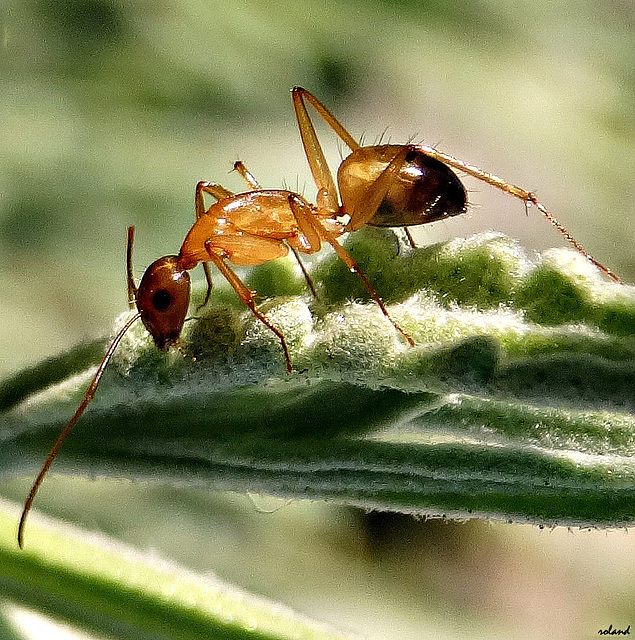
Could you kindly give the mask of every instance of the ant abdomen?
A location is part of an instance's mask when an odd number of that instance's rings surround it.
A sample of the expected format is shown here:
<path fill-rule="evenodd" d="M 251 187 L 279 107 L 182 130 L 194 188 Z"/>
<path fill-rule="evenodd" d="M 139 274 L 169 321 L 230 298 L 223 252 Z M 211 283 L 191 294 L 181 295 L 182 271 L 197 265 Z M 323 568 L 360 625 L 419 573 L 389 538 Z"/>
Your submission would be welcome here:
<path fill-rule="evenodd" d="M 447 165 L 419 151 L 416 146 L 412 146 L 373 218 L 365 224 L 373 226 L 388 227 L 418 225 L 465 213 L 467 204 L 467 194 L 460 180 Z M 367 200 L 368 196 L 365 192 L 403 149 L 403 145 L 383 145 L 371 147 L 362 147 L 352 152 L 341 164 L 338 171 L 338 182 L 344 210 L 354 210 L 355 203 Z"/>
<path fill-rule="evenodd" d="M 166 256 L 152 263 L 145 272 L 136 293 L 136 303 L 143 323 L 152 336 L 157 347 L 163 351 L 176 342 L 180 334 L 189 305 L 190 291 L 190 278 L 188 272 L 179 266 L 177 256 Z"/>

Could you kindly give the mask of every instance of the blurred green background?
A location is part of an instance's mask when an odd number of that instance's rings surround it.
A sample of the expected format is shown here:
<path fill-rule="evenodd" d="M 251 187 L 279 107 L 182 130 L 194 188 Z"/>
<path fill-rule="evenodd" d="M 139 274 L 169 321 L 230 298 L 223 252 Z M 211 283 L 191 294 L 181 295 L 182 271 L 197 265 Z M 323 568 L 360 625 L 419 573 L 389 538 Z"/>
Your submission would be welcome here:
<path fill-rule="evenodd" d="M 289 90 L 295 83 L 307 87 L 330 108 L 356 138 L 424 141 L 533 191 L 590 252 L 630 282 L 635 276 L 635 36 L 635 4 L 630 0 L 596 2 L 393 0 L 331 2 L 158 0 L 5 0 L 0 13 L 0 182 L 1 376 L 105 332 L 125 305 L 124 258 L 126 225 L 137 226 L 136 274 L 158 256 L 176 252 L 194 217 L 194 184 L 205 178 L 239 191 L 244 187 L 230 166 L 240 157 L 264 186 L 288 186 L 313 200 L 315 193 L 295 125 Z M 599 628 L 635 623 L 633 540 L 622 532 L 546 532 L 520 525 L 424 523 L 401 517 L 363 514 L 334 506 L 291 504 L 265 516 L 249 499 L 104 482 L 88 483 L 58 479 L 43 487 L 41 506 L 146 547 L 156 548 L 197 569 L 210 571 L 318 617 L 374 638 L 595 637 Z M 519 238 L 531 250 L 560 245 L 563 239 L 538 213 L 474 180 L 465 180 L 473 205 L 468 216 L 417 230 L 418 242 L 432 242 L 491 228 Z M 340 161 L 341 147 L 328 131 L 320 129 L 333 168 Z M 22 498 L 27 481 L 5 487 L 4 494 Z M 56 503 L 69 491 L 66 507 Z"/>

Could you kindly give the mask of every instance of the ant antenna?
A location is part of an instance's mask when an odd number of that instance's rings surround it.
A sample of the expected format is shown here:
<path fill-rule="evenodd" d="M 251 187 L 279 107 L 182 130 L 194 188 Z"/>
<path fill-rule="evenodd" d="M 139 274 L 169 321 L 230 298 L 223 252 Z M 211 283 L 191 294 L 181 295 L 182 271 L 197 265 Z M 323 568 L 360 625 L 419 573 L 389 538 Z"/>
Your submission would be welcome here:
<path fill-rule="evenodd" d="M 123 336 L 137 319 L 141 318 L 138 311 L 124 326 L 115 337 L 109 347 L 96 372 L 94 377 L 85 394 L 81 403 L 72 417 L 65 427 L 60 433 L 32 486 L 23 508 L 18 529 L 18 544 L 21 550 L 23 547 L 23 538 L 25 522 L 36 494 L 43 479 L 49 469 L 63 442 L 75 425 L 94 396 L 98 385 L 105 370 L 115 350 Z"/>
<path fill-rule="evenodd" d="M 127 230 L 127 240 L 126 263 L 126 273 L 128 293 L 128 299 L 129 309 L 134 309 L 137 295 L 137 287 L 135 283 L 132 267 L 132 249 L 134 237 L 134 226 L 129 226 Z"/>
<path fill-rule="evenodd" d="M 19 524 L 17 537 L 19 548 L 23 549 L 25 522 L 37 492 L 43 480 L 58 452 L 63 442 L 69 434 L 84 411 L 93 398 L 105 370 L 123 336 L 134 323 L 140 318 L 141 314 L 138 312 L 133 315 L 119 331 L 110 344 L 79 406 L 65 427 L 59 434 L 53 446 L 33 484 L 24 504 Z M 129 304 L 133 305 L 137 290 L 132 273 L 132 246 L 134 235 L 134 227 L 128 227 L 127 254 L 127 264 L 126 273 L 127 277 Z"/>

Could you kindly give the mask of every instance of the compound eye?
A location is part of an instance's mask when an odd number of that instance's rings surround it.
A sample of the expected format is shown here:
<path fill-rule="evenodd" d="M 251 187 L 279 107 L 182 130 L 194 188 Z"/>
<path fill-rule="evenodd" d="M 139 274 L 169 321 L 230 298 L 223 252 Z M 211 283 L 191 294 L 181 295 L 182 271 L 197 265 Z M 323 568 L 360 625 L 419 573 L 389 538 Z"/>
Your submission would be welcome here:
<path fill-rule="evenodd" d="M 177 256 L 167 256 L 156 261 L 146 270 L 137 291 L 136 302 L 143 323 L 152 336 L 157 347 L 164 350 L 176 342 L 180 334 L 189 305 L 190 289 L 190 279 L 187 271 L 178 267 Z"/>
<path fill-rule="evenodd" d="M 155 310 L 160 312 L 164 312 L 168 310 L 170 306 L 171 302 L 171 296 L 168 290 L 164 289 L 160 289 L 153 294 L 152 301 L 152 305 Z"/>

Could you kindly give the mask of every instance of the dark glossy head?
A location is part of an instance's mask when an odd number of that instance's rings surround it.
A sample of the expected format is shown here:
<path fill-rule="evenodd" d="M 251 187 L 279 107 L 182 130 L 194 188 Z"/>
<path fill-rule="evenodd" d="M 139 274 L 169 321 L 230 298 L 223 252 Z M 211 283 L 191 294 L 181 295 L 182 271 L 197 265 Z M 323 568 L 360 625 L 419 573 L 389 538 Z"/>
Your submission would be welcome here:
<path fill-rule="evenodd" d="M 152 336 L 158 349 L 165 350 L 177 341 L 180 335 L 188 308 L 190 296 L 190 278 L 187 271 L 179 267 L 176 256 L 167 256 L 157 260 L 148 267 L 143 276 L 136 294 L 136 303 L 143 323 Z"/>
<path fill-rule="evenodd" d="M 394 183 L 388 191 L 376 214 L 367 224 L 374 226 L 384 226 L 388 227 L 418 225 L 465 213 L 467 208 L 467 196 L 464 186 L 454 172 L 443 163 L 426 155 L 415 147 L 412 147 Z M 343 203 L 346 210 L 348 199 L 364 199 L 364 190 L 387 167 L 390 162 L 404 147 L 396 145 L 382 145 L 374 147 L 364 147 L 354 152 L 345 159 L 338 172 L 338 180 Z"/>

